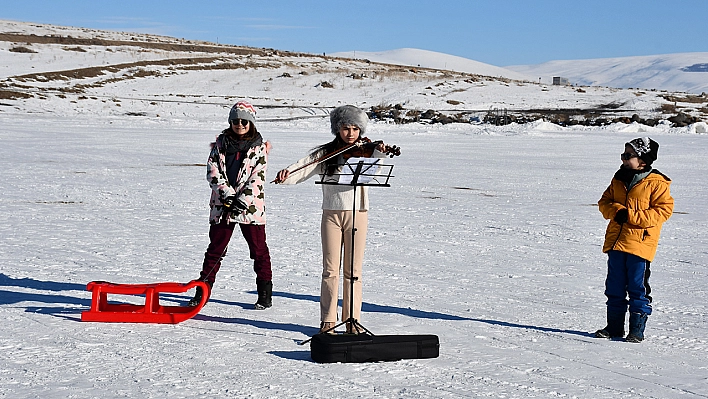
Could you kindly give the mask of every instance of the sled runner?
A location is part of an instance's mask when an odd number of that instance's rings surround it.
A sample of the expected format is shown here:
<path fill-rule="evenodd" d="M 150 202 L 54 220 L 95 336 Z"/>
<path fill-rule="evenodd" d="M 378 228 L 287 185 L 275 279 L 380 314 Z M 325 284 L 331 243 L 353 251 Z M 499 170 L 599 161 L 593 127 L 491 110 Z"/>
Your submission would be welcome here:
<path fill-rule="evenodd" d="M 209 287 L 205 282 L 194 280 L 186 284 L 182 283 L 168 282 L 149 284 L 116 284 L 108 282 L 96 281 L 88 283 L 86 289 L 92 292 L 91 307 L 89 311 L 82 312 L 81 321 L 100 322 L 155 323 L 166 324 L 176 324 L 189 319 L 198 314 L 209 298 Z M 159 303 L 159 293 L 182 293 L 196 287 L 201 287 L 204 293 L 201 302 L 196 306 L 164 306 Z M 108 294 L 123 295 L 145 295 L 144 305 L 108 303 Z"/>

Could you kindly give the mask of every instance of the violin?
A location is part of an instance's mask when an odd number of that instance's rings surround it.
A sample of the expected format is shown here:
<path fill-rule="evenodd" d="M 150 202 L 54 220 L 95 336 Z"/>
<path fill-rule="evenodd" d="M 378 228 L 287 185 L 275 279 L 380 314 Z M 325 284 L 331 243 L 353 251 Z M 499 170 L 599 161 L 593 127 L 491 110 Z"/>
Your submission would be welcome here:
<path fill-rule="evenodd" d="M 345 160 L 351 157 L 371 157 L 374 151 L 379 145 L 383 144 L 383 141 L 373 141 L 365 137 L 360 137 L 357 141 L 322 156 L 314 160 L 291 171 L 286 171 L 290 173 L 294 173 L 309 166 L 319 164 L 328 160 L 341 154 Z M 400 156 L 401 152 L 400 147 L 391 145 L 384 145 L 384 153 L 388 155 L 392 158 L 395 156 Z M 277 178 L 270 183 L 281 183 L 282 181 Z"/>
<path fill-rule="evenodd" d="M 371 157 L 374 151 L 379 145 L 383 144 L 383 140 L 373 141 L 366 137 L 360 137 L 351 147 L 341 154 L 345 160 L 351 157 Z M 382 152 L 392 158 L 401 154 L 400 147 L 391 145 L 385 145 Z"/>

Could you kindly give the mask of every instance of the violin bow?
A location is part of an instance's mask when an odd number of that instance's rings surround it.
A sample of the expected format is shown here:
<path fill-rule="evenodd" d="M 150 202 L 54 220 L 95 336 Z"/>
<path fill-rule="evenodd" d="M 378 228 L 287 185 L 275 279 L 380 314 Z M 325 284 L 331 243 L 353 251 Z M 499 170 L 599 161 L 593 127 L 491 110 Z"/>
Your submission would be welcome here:
<path fill-rule="evenodd" d="M 357 141 L 357 142 L 350 144 L 332 152 L 328 154 L 322 156 L 314 160 L 294 169 L 289 173 L 291 174 L 308 167 L 312 165 L 315 165 L 323 162 L 341 154 L 347 151 L 352 148 L 363 145 L 365 143 L 361 141 Z M 281 182 L 276 179 L 270 182 L 277 184 Z"/>

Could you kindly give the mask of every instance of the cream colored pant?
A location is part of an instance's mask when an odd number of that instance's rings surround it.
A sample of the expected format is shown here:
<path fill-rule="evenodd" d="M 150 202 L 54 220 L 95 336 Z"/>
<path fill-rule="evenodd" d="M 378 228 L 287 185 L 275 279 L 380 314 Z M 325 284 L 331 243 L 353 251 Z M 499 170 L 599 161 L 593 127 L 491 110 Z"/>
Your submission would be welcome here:
<path fill-rule="evenodd" d="M 352 223 L 353 211 L 323 210 L 321 226 L 323 261 L 320 304 L 321 312 L 321 322 L 336 322 L 340 266 L 343 270 L 342 320 L 347 320 L 350 316 L 351 259 Z M 356 211 L 355 221 L 356 225 L 354 263 L 354 273 L 353 318 L 360 320 L 362 297 L 362 265 L 365 248 L 368 222 L 368 215 L 366 211 Z"/>

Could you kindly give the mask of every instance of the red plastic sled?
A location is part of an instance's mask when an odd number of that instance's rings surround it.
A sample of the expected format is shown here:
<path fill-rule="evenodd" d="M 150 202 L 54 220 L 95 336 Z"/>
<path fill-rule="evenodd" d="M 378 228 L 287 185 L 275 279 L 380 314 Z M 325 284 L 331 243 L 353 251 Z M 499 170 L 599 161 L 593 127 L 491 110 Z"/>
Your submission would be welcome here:
<path fill-rule="evenodd" d="M 86 289 L 92 292 L 91 310 L 82 312 L 81 321 L 98 322 L 156 323 L 167 324 L 176 324 L 189 319 L 198 314 L 207 301 L 210 293 L 209 288 L 205 282 L 194 280 L 186 284 L 182 283 L 168 282 L 149 284 L 117 284 L 100 281 L 88 282 Z M 201 287 L 204 293 L 200 304 L 196 306 L 162 306 L 159 302 L 159 293 L 183 293 L 195 287 Z M 108 304 L 108 294 L 129 295 L 145 295 L 145 305 L 123 304 Z"/>

